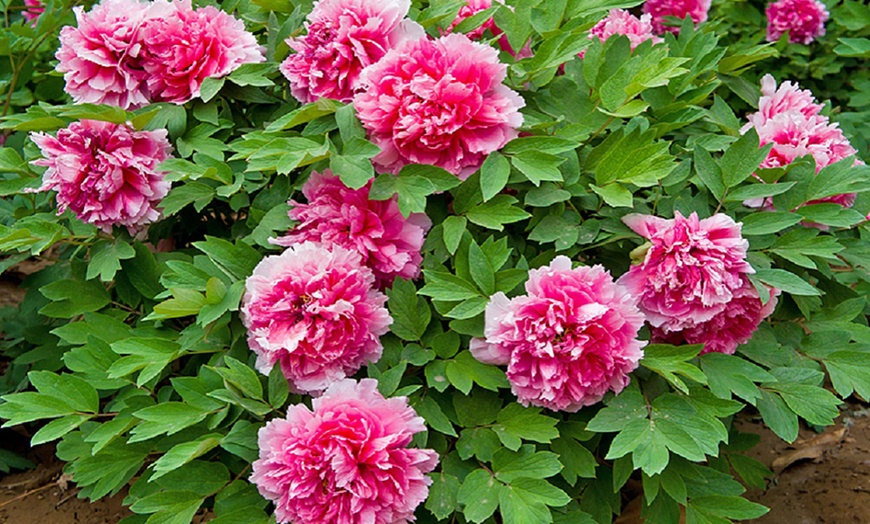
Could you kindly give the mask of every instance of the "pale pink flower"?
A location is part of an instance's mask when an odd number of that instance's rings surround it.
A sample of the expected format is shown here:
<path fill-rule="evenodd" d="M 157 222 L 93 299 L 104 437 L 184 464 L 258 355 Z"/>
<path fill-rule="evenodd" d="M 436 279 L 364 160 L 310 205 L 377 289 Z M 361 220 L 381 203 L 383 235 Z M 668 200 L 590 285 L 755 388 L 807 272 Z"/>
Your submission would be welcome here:
<path fill-rule="evenodd" d="M 149 104 L 147 88 L 141 62 L 142 46 L 139 32 L 144 21 L 149 15 L 150 5 L 133 0 L 105 0 L 86 13 L 81 6 L 74 9 L 78 27 L 65 26 L 60 33 L 60 47 L 56 54 L 58 60 L 57 71 L 64 73 L 65 90 L 76 102 L 83 103 L 108 104 L 126 109 L 133 109 Z"/>
<path fill-rule="evenodd" d="M 295 51 L 280 65 L 280 70 L 290 82 L 292 95 L 302 103 L 309 103 L 323 97 L 349 102 L 359 87 L 361 71 L 366 67 L 377 62 L 389 51 L 408 39 L 418 39 L 425 35 L 421 26 L 406 18 L 410 5 L 410 0 L 318 0 L 307 18 L 306 26 L 307 32 L 305 37 L 287 39 L 287 44 Z"/>
<path fill-rule="evenodd" d="M 229 74 L 243 64 L 265 62 L 263 51 L 252 34 L 246 30 L 243 22 L 212 6 L 193 9 L 189 0 L 175 0 L 171 3 L 161 0 L 155 3 L 155 9 L 160 11 L 143 24 L 141 39 L 144 51 L 143 67 L 147 74 L 147 84 L 151 100 L 157 102 L 170 102 L 181 104 L 199 96 L 202 83 L 208 78 L 218 78 Z"/>
<path fill-rule="evenodd" d="M 25 9 L 22 13 L 23 18 L 33 26 L 36 26 L 39 16 L 46 10 L 42 0 L 24 0 Z"/>
<path fill-rule="evenodd" d="M 784 33 L 789 32 L 789 42 L 793 43 L 810 44 L 815 38 L 825 35 L 825 23 L 829 17 L 825 4 L 818 0 L 777 0 L 767 5 L 766 12 L 768 21 L 767 32 L 767 40 L 775 43 Z"/>
<path fill-rule="evenodd" d="M 644 319 L 636 304 L 637 299 L 622 286 L 614 283 L 609 273 L 600 266 L 572 268 L 568 257 L 558 256 L 548 266 L 530 271 L 525 288 L 528 294 L 509 299 L 501 291 L 492 296 L 485 312 L 485 339 L 473 339 L 470 348 L 475 358 L 486 364 L 507 365 L 507 377 L 514 393 L 522 404 L 541 406 L 557 411 L 577 412 L 580 408 L 598 403 L 609 390 L 618 393 L 630 382 L 629 374 L 637 367 L 646 343 L 636 338 Z"/>
<path fill-rule="evenodd" d="M 681 20 L 689 16 L 696 26 L 706 21 L 712 0 L 647 0 L 643 5 L 643 12 L 651 15 L 652 19 L 651 21 L 653 29 L 658 35 L 668 31 L 675 34 L 679 33 L 679 27 L 665 25 L 665 16 L 671 16 Z"/>
<path fill-rule="evenodd" d="M 283 237 L 273 240 L 278 245 L 289 246 L 306 241 L 318 242 L 327 246 L 338 245 L 360 254 L 364 264 L 372 270 L 380 287 L 390 286 L 395 278 L 413 279 L 419 276 L 422 259 L 420 251 L 431 222 L 425 214 L 415 213 L 406 218 L 400 212 L 396 196 L 382 201 L 369 199 L 370 183 L 359 189 L 353 190 L 345 186 L 338 177 L 327 170 L 324 174 L 313 172 L 301 190 L 308 201 L 307 205 L 290 200 L 293 209 L 289 213 L 291 218 L 301 222 Z"/>
<path fill-rule="evenodd" d="M 651 20 L 651 14 L 645 14 L 638 18 L 626 10 L 620 9 L 611 9 L 607 16 L 601 20 L 590 30 L 589 39 L 592 40 L 596 38 L 602 42 L 615 35 L 624 35 L 628 37 L 632 51 L 645 40 L 652 40 L 654 45 L 663 42 L 662 38 L 654 35 Z M 578 55 L 582 58 L 585 54 L 585 50 Z"/>
<path fill-rule="evenodd" d="M 58 131 L 56 137 L 42 133 L 33 133 L 32 139 L 40 149 L 44 158 L 34 161 L 35 165 L 47 167 L 39 191 L 56 190 L 59 213 L 69 209 L 81 220 L 110 233 L 113 225 L 125 226 L 133 233 L 145 225 L 158 219 L 160 214 L 155 207 L 169 191 L 170 183 L 164 179 L 165 173 L 156 169 L 159 164 L 170 156 L 171 149 L 165 130 L 137 131 L 127 125 L 99 121 L 83 120 Z"/>
<path fill-rule="evenodd" d="M 391 173 L 398 173 L 404 165 L 411 163 L 431 164 L 442 168 L 464 179 L 478 169 L 488 154 L 502 147 L 517 136 L 523 118 L 519 110 L 525 103 L 517 93 L 502 84 L 506 74 L 506 65 L 499 63 L 496 49 L 471 41 L 463 34 L 449 34 L 436 40 L 422 39 L 391 51 L 380 61 L 362 72 L 364 88 L 353 99 L 361 121 L 369 133 L 369 137 L 382 151 L 372 159 L 376 166 Z"/>
<path fill-rule="evenodd" d="M 743 286 L 745 274 L 755 272 L 745 259 L 749 243 L 741 235 L 741 226 L 728 216 L 720 213 L 701 221 L 694 212 L 687 218 L 677 211 L 673 220 L 648 215 L 630 214 L 622 219 L 634 231 L 650 241 L 642 264 L 632 266 L 618 281 L 633 295 L 640 298 L 639 306 L 650 324 L 666 333 L 683 330 L 708 321 L 726 309 L 734 297 L 734 293 Z"/>
<path fill-rule="evenodd" d="M 385 398 L 379 393 L 375 379 L 345 379 L 330 386 L 322 396 L 313 400 L 313 412 L 303 404 L 290 405 L 286 418 L 272 419 L 258 434 L 259 459 L 254 462 L 250 481 L 256 485 L 261 495 L 275 503 L 275 516 L 278 523 L 309 524 L 404 524 L 415 520 L 414 509 L 427 498 L 431 479 L 425 475 L 436 467 L 439 458 L 435 450 L 409 448 L 413 435 L 426 430 L 424 421 L 408 404 L 406 397 Z"/>
<path fill-rule="evenodd" d="M 779 114 L 789 112 L 798 112 L 808 118 L 818 115 L 824 106 L 816 102 L 815 98 L 809 90 L 803 90 L 795 83 L 786 80 L 777 88 L 776 79 L 770 74 L 765 74 L 761 80 L 761 96 L 758 103 L 758 111 L 748 116 L 750 125 L 761 125 L 767 120 Z"/>
<path fill-rule="evenodd" d="M 744 284 L 732 292 L 732 300 L 727 303 L 726 308 L 708 320 L 685 328 L 679 331 L 666 332 L 662 329 L 653 327 L 651 333 L 653 341 L 678 345 L 685 344 L 704 344 L 701 354 L 713 352 L 733 354 L 738 345 L 748 342 L 761 322 L 771 314 L 775 308 L 780 290 L 769 288 L 770 298 L 766 304 L 762 304 L 759 294 L 748 278 L 744 277 Z"/>
<path fill-rule="evenodd" d="M 295 392 L 320 392 L 335 382 L 355 373 L 364 364 L 376 361 L 381 357 L 382 348 L 379 337 L 387 332 L 392 320 L 384 305 L 388 297 L 373 288 L 375 279 L 371 271 L 361 264 L 360 254 L 336 245 L 328 248 L 309 242 L 291 246 L 279 255 L 269 256 L 261 261 L 247 280 L 241 315 L 244 324 L 248 331 L 248 344 L 257 355 L 256 367 L 266 375 L 277 363 Z"/>

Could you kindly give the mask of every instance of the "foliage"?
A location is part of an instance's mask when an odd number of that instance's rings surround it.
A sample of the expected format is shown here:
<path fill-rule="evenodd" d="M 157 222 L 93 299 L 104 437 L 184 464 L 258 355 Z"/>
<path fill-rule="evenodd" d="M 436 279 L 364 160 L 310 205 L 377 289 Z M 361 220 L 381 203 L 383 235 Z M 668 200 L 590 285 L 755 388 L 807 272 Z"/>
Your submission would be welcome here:
<path fill-rule="evenodd" d="M 436 450 L 442 458 L 418 522 L 472 522 L 537 523 L 609 523 L 621 509 L 620 490 L 632 476 L 644 486 L 644 513 L 650 522 L 676 522 L 682 506 L 690 523 L 718 523 L 759 517 L 767 510 L 740 497 L 746 486 L 763 486 L 766 468 L 741 454 L 753 442 L 730 425 L 734 413 L 755 409 L 778 436 L 791 443 L 801 424 L 831 425 L 844 398 L 870 398 L 870 330 L 866 318 L 870 290 L 869 199 L 862 193 L 852 210 L 829 204 L 802 205 L 831 193 L 868 191 L 868 167 L 834 164 L 814 177 L 806 159 L 774 172 L 764 185 L 751 175 L 762 161 L 754 134 L 739 135 L 762 74 L 796 80 L 833 104 L 832 111 L 859 151 L 866 153 L 869 80 L 859 69 L 866 52 L 868 7 L 857 1 L 834 2 L 827 36 L 809 47 L 763 43 L 761 1 L 716 2 L 708 24 L 665 35 L 666 45 L 643 44 L 631 51 L 626 37 L 591 42 L 582 35 L 612 7 L 636 7 L 641 1 L 553 0 L 516 1 L 495 10 L 495 18 L 515 50 L 530 39 L 533 57 L 518 59 L 501 52 L 509 67 L 506 82 L 525 98 L 523 135 L 489 157 L 465 182 L 432 166 L 408 166 L 398 175 L 376 174 L 369 159 L 376 154 L 349 105 L 325 99 L 303 106 L 294 100 L 276 66 L 289 52 L 284 38 L 301 32 L 310 1 L 224 1 L 267 48 L 268 63 L 244 66 L 225 78 L 205 82 L 201 97 L 182 106 L 156 103 L 131 113 L 105 106 L 70 104 L 51 62 L 60 26 L 73 23 L 72 3 L 49 0 L 35 28 L 20 20 L 20 6 L 7 3 L 0 69 L 5 146 L 0 153 L 0 269 L 34 256 L 53 262 L 22 282 L 28 294 L 17 310 L 1 310 L 0 356 L 10 364 L 0 380 L 0 414 L 7 426 L 36 422 L 32 445 L 57 441 L 57 453 L 85 497 L 97 499 L 130 486 L 126 502 L 136 515 L 123 523 L 188 523 L 201 508 L 210 508 L 215 523 L 270 523 L 270 508 L 246 479 L 258 452 L 256 431 L 304 397 L 290 393 L 277 367 L 268 377 L 257 373 L 238 312 L 246 278 L 263 256 L 280 251 L 269 240 L 290 228 L 287 200 L 302 200 L 300 189 L 310 171 L 330 168 L 353 188 L 373 179 L 371 197 L 397 197 L 402 213 L 425 212 L 434 223 L 424 246 L 423 276 L 416 282 L 397 279 L 388 294 L 393 323 L 380 360 L 357 375 L 377 378 L 385 396 L 405 396 L 430 429 L 414 442 Z M 721 211 L 742 222 L 758 289 L 768 284 L 784 290 L 775 314 L 736 355 L 699 354 L 699 346 L 650 345 L 627 390 L 572 415 L 518 405 L 502 370 L 476 361 L 468 350 L 470 337 L 482 335 L 486 303 L 495 292 L 518 295 L 530 269 L 547 264 L 558 254 L 624 274 L 641 239 L 619 220 L 629 212 L 670 216 L 675 212 L 708 216 Z M 111 236 L 54 209 L 53 195 L 25 191 L 39 186 L 41 171 L 30 163 L 40 156 L 27 132 L 56 130 L 80 118 L 130 123 L 138 129 L 168 128 L 176 156 L 164 164 L 174 187 L 162 203 L 163 219 L 138 238 L 117 227 Z M 415 2 L 411 15 L 433 35 L 453 20 L 460 1 Z M 772 196 L 789 211 L 767 212 L 743 206 L 744 199 Z M 26 465 L 0 450 L 0 470 Z M 803 226 L 803 221 L 828 226 L 823 230 Z"/>

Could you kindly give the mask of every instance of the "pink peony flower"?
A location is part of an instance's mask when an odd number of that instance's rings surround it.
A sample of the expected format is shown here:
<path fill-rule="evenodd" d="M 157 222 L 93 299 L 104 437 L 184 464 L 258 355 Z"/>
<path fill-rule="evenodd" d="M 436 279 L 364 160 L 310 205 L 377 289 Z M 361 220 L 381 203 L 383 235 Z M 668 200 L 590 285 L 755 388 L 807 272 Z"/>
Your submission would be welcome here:
<path fill-rule="evenodd" d="M 647 0 L 643 5 L 643 12 L 652 16 L 651 24 L 654 30 L 657 34 L 662 34 L 666 31 L 676 34 L 679 32 L 679 27 L 665 25 L 665 16 L 671 16 L 681 20 L 689 16 L 696 26 L 701 23 L 707 20 L 708 14 L 712 0 Z"/>
<path fill-rule="evenodd" d="M 364 264 L 372 270 L 380 286 L 390 286 L 396 276 L 411 280 L 419 276 L 422 259 L 420 251 L 431 222 L 425 214 L 415 213 L 406 218 L 400 213 L 396 197 L 383 201 L 369 200 L 371 183 L 357 190 L 348 189 L 330 170 L 321 174 L 314 171 L 302 190 L 309 203 L 289 202 L 295 207 L 289 212 L 290 218 L 301 222 L 285 236 L 274 240 L 276 244 L 288 246 L 307 241 L 318 242 L 328 246 L 338 245 L 360 254 Z"/>
<path fill-rule="evenodd" d="M 712 352 L 732 354 L 736 351 L 737 346 L 747 342 L 763 320 L 769 316 L 776 307 L 779 290 L 770 288 L 770 299 L 766 304 L 762 303 L 757 291 L 748 279 L 744 275 L 743 285 L 732 292 L 732 300 L 728 302 L 725 309 L 708 320 L 677 331 L 667 332 L 660 328 L 651 328 L 652 341 L 677 345 L 684 344 L 705 344 L 701 354 Z"/>
<path fill-rule="evenodd" d="M 491 297 L 485 313 L 485 339 L 473 339 L 470 350 L 477 360 L 488 364 L 507 365 L 507 375 L 514 393 L 522 404 L 542 406 L 554 410 L 573 412 L 600 401 L 607 391 L 620 392 L 630 381 L 628 374 L 637 367 L 646 343 L 635 339 L 644 319 L 636 304 L 636 298 L 620 285 L 614 283 L 609 273 L 600 266 L 572 268 L 568 257 L 560 256 L 554 259 L 549 266 L 530 271 L 530 277 L 525 286 L 527 294 L 510 299 L 500 292 Z"/>
<path fill-rule="evenodd" d="M 611 9 L 607 16 L 590 29 L 589 40 L 596 38 L 602 42 L 615 35 L 624 35 L 628 37 L 632 51 L 645 40 L 652 40 L 656 44 L 663 42 L 662 38 L 654 35 L 651 20 L 651 14 L 643 14 L 640 19 L 623 9 Z M 578 55 L 582 58 L 585 54 L 585 50 Z"/>
<path fill-rule="evenodd" d="M 270 256 L 261 261 L 247 281 L 241 314 L 243 322 L 248 331 L 248 344 L 257 355 L 256 367 L 266 375 L 275 364 L 279 364 L 292 389 L 297 392 L 317 392 L 355 372 L 364 364 L 379 360 L 382 348 L 379 337 L 387 332 L 392 320 L 384 305 L 388 297 L 373 288 L 374 277 L 371 271 L 362 265 L 359 254 L 336 245 L 328 249 L 309 242 L 291 246 L 280 255 Z"/>
<path fill-rule="evenodd" d="M 417 23 L 405 18 L 410 7 L 410 0 L 318 0 L 307 18 L 307 35 L 300 38 L 290 38 L 286 42 L 296 53 L 289 56 L 280 66 L 280 70 L 290 82 L 292 95 L 302 103 L 309 103 L 323 97 L 349 102 L 359 87 L 360 73 L 364 68 L 377 62 L 391 49 L 408 39 L 417 39 L 426 35 Z"/>
<path fill-rule="evenodd" d="M 488 154 L 502 147 L 515 137 L 523 119 L 519 110 L 525 104 L 518 94 L 502 84 L 506 74 L 506 65 L 499 63 L 496 49 L 471 41 L 463 34 L 449 34 L 436 40 L 422 39 L 387 53 L 381 61 L 365 70 L 362 75 L 365 88 L 354 97 L 354 104 L 371 140 L 383 150 L 372 161 L 387 172 L 398 173 L 403 166 L 410 163 L 433 164 L 465 179 L 478 169 Z"/>
<path fill-rule="evenodd" d="M 56 190 L 59 214 L 69 208 L 81 220 L 109 232 L 114 224 L 126 226 L 131 233 L 160 218 L 155 206 L 168 192 L 171 184 L 163 178 L 165 173 L 157 170 L 158 165 L 170 156 L 171 149 L 165 130 L 137 131 L 129 126 L 99 121 L 83 120 L 58 131 L 56 137 L 40 133 L 33 134 L 32 138 L 45 158 L 34 161 L 34 165 L 47 166 L 42 185 L 37 191 Z"/>
<path fill-rule="evenodd" d="M 274 502 L 277 522 L 299 524 L 403 524 L 414 520 L 414 509 L 427 498 L 431 479 L 425 475 L 437 466 L 438 456 L 434 450 L 409 448 L 413 435 L 426 430 L 424 422 L 408 404 L 406 397 L 385 398 L 379 393 L 375 379 L 352 380 L 346 379 L 332 385 L 321 397 L 313 400 L 313 412 L 303 404 L 290 405 L 286 419 L 273 419 L 258 432 L 259 459 L 254 462 L 250 479 L 264 497 Z"/>
<path fill-rule="evenodd" d="M 720 213 L 700 221 L 695 212 L 687 218 L 676 211 L 675 218 L 670 220 L 647 215 L 629 214 L 622 219 L 632 230 L 651 242 L 641 264 L 633 266 L 617 281 L 640 299 L 639 307 L 650 324 L 666 333 L 684 330 L 708 321 L 726 309 L 735 296 L 735 292 L 744 285 L 745 274 L 755 272 L 745 259 L 749 243 L 741 235 L 741 226 L 728 216 Z"/>
<path fill-rule="evenodd" d="M 789 32 L 789 42 L 793 43 L 810 44 L 815 38 L 825 35 L 825 23 L 829 17 L 829 13 L 823 3 L 817 0 L 777 0 L 767 5 L 766 12 L 768 21 L 767 32 L 767 41 L 776 42 L 784 33 Z"/>
<path fill-rule="evenodd" d="M 189 0 L 174 0 L 171 4 L 164 0 L 155 3 L 155 9 L 159 10 L 159 15 L 152 16 L 143 24 L 142 35 L 144 59 L 142 65 L 147 74 L 147 84 L 152 101 L 182 104 L 200 95 L 200 88 L 205 79 L 225 76 L 244 64 L 265 61 L 263 51 L 252 34 L 246 30 L 243 22 L 212 6 L 193 9 Z"/>
<path fill-rule="evenodd" d="M 22 13 L 23 18 L 33 26 L 36 26 L 39 16 L 46 10 L 42 0 L 24 0 L 25 9 Z"/>
<path fill-rule="evenodd" d="M 85 14 L 82 7 L 74 7 L 78 27 L 64 27 L 60 33 L 60 47 L 56 54 L 59 63 L 56 69 L 64 74 L 65 90 L 76 102 L 114 105 L 126 109 L 134 109 L 148 104 L 147 88 L 141 62 L 142 47 L 139 31 L 150 10 L 149 5 L 135 0 L 105 0 Z"/>
<path fill-rule="evenodd" d="M 816 163 L 816 172 L 827 166 L 849 157 L 857 153 L 837 125 L 820 113 L 823 106 L 817 103 L 809 91 L 799 89 L 796 84 L 785 82 L 777 89 L 775 80 L 770 74 L 762 78 L 762 96 L 759 102 L 759 110 L 747 116 L 748 123 L 741 129 L 741 134 L 754 127 L 759 137 L 761 146 L 773 144 L 768 156 L 761 164 L 760 168 L 773 168 L 786 166 L 800 157 L 811 155 Z M 830 202 L 849 207 L 854 203 L 856 195 L 852 193 L 832 196 L 810 203 Z M 756 200 L 744 202 L 749 207 L 765 207 L 773 209 L 772 200 Z"/>

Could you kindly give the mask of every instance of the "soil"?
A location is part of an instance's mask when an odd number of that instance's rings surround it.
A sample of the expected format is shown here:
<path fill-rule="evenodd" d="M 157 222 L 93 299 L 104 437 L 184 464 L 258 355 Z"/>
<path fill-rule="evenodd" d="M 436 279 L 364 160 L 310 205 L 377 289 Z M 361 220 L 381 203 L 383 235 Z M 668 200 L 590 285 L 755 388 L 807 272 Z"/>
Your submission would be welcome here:
<path fill-rule="evenodd" d="M 758 417 L 743 414 L 735 421 L 739 431 L 760 434 L 761 442 L 746 454 L 761 461 L 775 472 L 766 490 L 749 490 L 747 498 L 771 508 L 768 514 L 752 522 L 758 524 L 870 524 L 870 405 L 855 401 L 846 404 L 835 425 L 820 434 L 806 428 L 802 429 L 798 440 L 793 444 L 785 443 L 763 425 Z M 35 469 L 6 475 L 0 474 L 0 524 L 114 524 L 131 514 L 122 504 L 126 490 L 93 503 L 77 498 L 78 490 L 62 472 L 62 464 L 54 457 L 54 446 L 46 445 L 27 450 L 28 438 L 17 430 L 0 430 L 0 441 L 4 448 L 18 451 L 38 465 Z M 0 276 L 0 307 L 16 304 L 23 296 L 15 278 L 10 279 L 8 273 Z M 627 508 L 618 522 L 635 524 L 641 522 L 632 508 Z M 195 522 L 203 522 L 209 519 L 209 515 L 199 515 Z"/>

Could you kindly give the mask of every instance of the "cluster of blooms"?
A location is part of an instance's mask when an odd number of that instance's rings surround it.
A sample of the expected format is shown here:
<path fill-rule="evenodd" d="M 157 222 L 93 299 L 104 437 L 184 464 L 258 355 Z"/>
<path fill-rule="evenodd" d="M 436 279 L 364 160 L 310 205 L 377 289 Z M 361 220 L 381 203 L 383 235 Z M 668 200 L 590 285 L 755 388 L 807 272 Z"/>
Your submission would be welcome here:
<path fill-rule="evenodd" d="M 325 96 L 353 102 L 370 139 L 383 150 L 372 160 L 379 169 L 395 173 L 410 162 L 436 165 L 464 179 L 480 167 L 487 154 L 500 148 L 515 137 L 523 119 L 518 110 L 525 104 L 517 93 L 502 84 L 506 74 L 506 65 L 499 63 L 497 51 L 462 34 L 448 34 L 436 40 L 430 39 L 416 23 L 404 18 L 411 4 L 408 0 L 381 2 L 370 0 L 319 0 L 307 20 L 307 36 L 287 41 L 295 52 L 280 67 L 291 83 L 291 91 L 303 103 Z"/>
<path fill-rule="evenodd" d="M 782 167 L 803 156 L 810 155 L 815 160 L 817 172 L 827 166 L 849 157 L 857 153 L 837 125 L 821 114 L 823 106 L 817 103 L 811 93 L 786 80 L 777 88 L 775 79 L 768 73 L 761 80 L 761 96 L 758 111 L 747 116 L 748 123 L 740 130 L 745 132 L 754 127 L 762 145 L 773 144 L 768 156 L 761 164 L 760 168 L 771 168 Z M 848 207 L 854 203 L 855 194 L 842 194 L 826 198 L 822 201 L 836 203 Z M 761 201 L 747 201 L 746 205 L 761 206 Z M 771 207 L 771 202 L 767 201 L 764 205 Z"/>
<path fill-rule="evenodd" d="M 694 212 L 688 218 L 676 211 L 674 220 L 633 214 L 622 219 L 633 231 L 650 241 L 642 263 L 633 266 L 617 281 L 633 295 L 639 297 L 639 306 L 651 326 L 652 340 L 673 343 L 706 344 L 702 352 L 734 353 L 738 345 L 747 341 L 763 319 L 770 315 L 775 307 L 778 290 L 771 290 L 771 299 L 764 305 L 747 275 L 754 271 L 745 259 L 748 243 L 741 235 L 741 225 L 726 215 L 720 213 L 701 221 Z"/>
<path fill-rule="evenodd" d="M 408 448 L 413 435 L 426 430 L 424 420 L 408 405 L 405 397 L 385 399 L 377 390 L 377 381 L 366 378 L 358 382 L 348 379 L 332 384 L 321 397 L 313 399 L 313 412 L 301 403 L 289 407 L 286 419 L 273 419 L 258 434 L 259 459 L 254 462 L 251 479 L 264 497 L 275 503 L 275 516 L 278 523 L 309 524 L 338 523 L 404 524 L 414 520 L 414 509 L 427 498 L 431 479 L 425 475 L 437 466 L 438 456 L 434 450 Z"/>
<path fill-rule="evenodd" d="M 766 9 L 768 22 L 766 39 L 771 42 L 775 42 L 788 31 L 790 43 L 810 44 L 815 38 L 825 35 L 825 23 L 830 16 L 825 5 L 820 0 L 778 0 L 769 4 Z"/>
<path fill-rule="evenodd" d="M 600 21 L 590 30 L 589 39 L 592 40 L 596 38 L 602 42 L 615 35 L 624 35 L 628 37 L 632 51 L 644 41 L 651 40 L 655 44 L 663 42 L 662 38 L 655 35 L 651 21 L 651 15 L 647 13 L 638 18 L 627 11 L 622 9 L 612 9 L 605 18 Z M 578 55 L 582 58 L 585 54 L 585 50 Z"/>
<path fill-rule="evenodd" d="M 676 34 L 679 32 L 679 26 L 667 25 L 666 17 L 674 17 L 681 20 L 689 16 L 696 25 L 706 21 L 712 0 L 647 0 L 643 5 L 643 12 L 650 15 L 653 29 L 658 34 L 662 34 L 667 31 Z"/>
<path fill-rule="evenodd" d="M 170 183 L 164 180 L 165 173 L 157 170 L 157 166 L 170 156 L 171 149 L 165 130 L 137 131 L 127 125 L 87 120 L 83 120 L 58 131 L 56 137 L 42 133 L 33 133 L 32 138 L 45 157 L 34 161 L 35 165 L 47 167 L 42 185 L 37 191 L 56 190 L 59 214 L 69 208 L 81 220 L 109 232 L 114 224 L 126 226 L 132 235 L 143 226 L 156 220 L 160 216 L 155 206 L 169 191 Z"/>
<path fill-rule="evenodd" d="M 572 268 L 568 257 L 558 256 L 548 266 L 531 271 L 525 287 L 528 294 L 509 299 L 501 292 L 492 297 L 485 310 L 485 339 L 473 339 L 470 349 L 475 358 L 483 363 L 507 366 L 507 375 L 514 393 L 522 404 L 541 406 L 551 409 L 573 412 L 600 401 L 607 391 L 620 392 L 629 382 L 628 374 L 636 368 L 643 355 L 644 342 L 636 339 L 644 320 L 634 297 L 624 287 L 615 283 L 609 273 L 600 266 Z"/>
<path fill-rule="evenodd" d="M 289 213 L 290 217 L 300 223 L 283 237 L 272 240 L 276 244 L 288 246 L 307 241 L 330 245 L 337 245 L 360 254 L 363 262 L 374 274 L 380 288 L 391 285 L 395 277 L 413 279 L 419 276 L 422 257 L 420 252 L 431 222 L 424 213 L 415 213 L 406 218 L 400 212 L 396 196 L 384 201 L 369 200 L 370 182 L 362 188 L 353 191 L 328 170 L 323 173 L 313 172 L 301 190 L 309 203 L 289 202 L 293 207 Z"/>
<path fill-rule="evenodd" d="M 145 3 L 134 0 L 104 0 L 87 13 L 80 7 L 75 8 L 77 27 L 68 26 L 61 29 L 57 71 L 64 73 L 65 89 L 76 102 L 110 104 L 126 109 L 134 109 L 152 102 L 171 102 L 180 104 L 200 95 L 200 87 L 206 78 L 225 76 L 243 64 L 265 61 L 263 51 L 252 34 L 245 30 L 244 23 L 212 6 L 193 9 L 189 0 L 157 0 Z"/>

